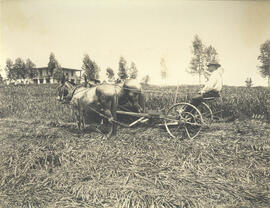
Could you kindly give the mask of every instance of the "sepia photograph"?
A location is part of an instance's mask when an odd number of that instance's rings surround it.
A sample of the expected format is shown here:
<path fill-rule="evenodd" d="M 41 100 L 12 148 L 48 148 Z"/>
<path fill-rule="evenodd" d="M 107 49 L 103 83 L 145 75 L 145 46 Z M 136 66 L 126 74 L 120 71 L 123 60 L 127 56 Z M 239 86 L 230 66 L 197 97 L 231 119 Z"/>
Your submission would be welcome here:
<path fill-rule="evenodd" d="M 270 1 L 266 0 L 65 0 L 0 0 L 0 208 L 185 208 L 270 208 Z"/>

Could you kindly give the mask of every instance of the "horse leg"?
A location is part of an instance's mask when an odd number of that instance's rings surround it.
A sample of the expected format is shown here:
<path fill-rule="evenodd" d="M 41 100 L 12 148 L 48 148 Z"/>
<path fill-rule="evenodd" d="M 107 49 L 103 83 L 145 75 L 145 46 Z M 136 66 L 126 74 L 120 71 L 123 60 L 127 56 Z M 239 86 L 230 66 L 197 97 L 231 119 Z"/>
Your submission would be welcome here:
<path fill-rule="evenodd" d="M 105 115 L 108 119 L 108 124 L 109 122 L 112 126 L 112 128 L 111 128 L 109 133 L 107 135 L 108 137 L 112 136 L 116 134 L 116 123 L 112 120 L 116 119 L 115 120 L 117 119 L 116 113 L 118 100 L 116 96 L 114 97 L 113 97 L 111 101 L 107 102 L 106 105 L 104 113 Z"/>
<path fill-rule="evenodd" d="M 82 117 L 82 121 L 83 131 L 85 128 L 85 114 L 83 114 Z"/>
<path fill-rule="evenodd" d="M 115 134 L 114 129 L 114 124 L 112 120 L 113 120 L 113 116 L 110 110 L 108 109 L 107 108 L 104 112 L 104 114 L 108 119 L 109 120 L 105 119 L 107 120 L 106 123 L 109 124 L 109 123 L 112 124 L 112 128 L 110 130 L 107 134 L 107 137 L 109 137 L 113 135 L 114 132 Z"/>
<path fill-rule="evenodd" d="M 113 99 L 112 105 L 111 108 L 111 112 L 114 120 L 117 120 L 117 113 L 116 113 L 118 106 L 118 96 L 115 96 Z M 117 125 L 114 121 L 113 123 L 113 130 L 112 134 L 115 135 L 116 135 L 117 127 Z"/>
<path fill-rule="evenodd" d="M 116 134 L 116 127 L 115 122 L 112 121 L 115 119 L 116 119 L 116 112 L 118 105 L 118 97 L 119 96 L 115 95 L 111 97 L 107 97 L 102 95 L 99 97 L 99 101 L 101 108 L 102 109 L 103 109 L 104 116 L 106 117 L 105 121 L 107 122 L 105 123 L 110 123 L 111 125 L 110 131 L 108 132 L 106 136 L 109 137 Z"/>
<path fill-rule="evenodd" d="M 131 98 L 132 104 L 132 105 L 135 109 L 136 111 L 140 113 L 144 111 L 143 110 L 139 103 L 139 96 L 138 98 L 139 95 L 138 94 L 134 94 L 134 97 Z"/>
<path fill-rule="evenodd" d="M 141 91 L 139 94 L 139 104 L 142 110 L 142 112 L 145 112 L 145 97 L 143 93 Z"/>
<path fill-rule="evenodd" d="M 82 118 L 81 113 L 82 109 L 81 109 L 80 105 L 76 105 L 75 107 L 74 105 L 74 113 L 76 118 L 78 130 L 81 132 L 82 130 Z"/>
<path fill-rule="evenodd" d="M 58 94 L 57 99 L 59 101 L 63 100 L 62 99 L 62 92 L 61 87 L 60 85 L 57 89 Z"/>
<path fill-rule="evenodd" d="M 135 108 L 138 113 L 142 113 L 143 111 L 143 110 L 139 104 L 137 103 L 135 103 L 134 106 Z"/>
<path fill-rule="evenodd" d="M 81 131 L 81 123 L 80 116 L 79 112 L 74 111 L 76 112 L 74 112 L 76 118 L 77 124 L 77 128 L 78 126 L 79 131 Z"/>
<path fill-rule="evenodd" d="M 81 131 L 84 131 L 85 127 L 85 118 L 84 111 L 82 110 L 80 110 L 80 119 L 81 127 Z"/>

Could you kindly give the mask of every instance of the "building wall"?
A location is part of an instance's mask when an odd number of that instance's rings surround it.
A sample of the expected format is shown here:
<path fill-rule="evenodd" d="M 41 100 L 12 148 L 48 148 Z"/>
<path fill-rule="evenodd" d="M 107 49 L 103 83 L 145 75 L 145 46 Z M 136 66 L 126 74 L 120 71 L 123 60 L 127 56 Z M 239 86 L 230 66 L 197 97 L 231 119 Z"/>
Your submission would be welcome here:
<path fill-rule="evenodd" d="M 58 81 L 49 76 L 49 74 L 48 69 L 44 68 L 40 69 L 36 69 L 38 70 L 38 75 L 34 78 L 33 79 L 33 83 L 38 84 L 56 83 L 58 83 Z M 73 83 L 77 83 L 81 80 L 80 79 L 78 75 L 79 72 L 74 71 L 70 70 L 63 69 L 64 74 L 66 78 L 70 81 L 75 82 Z"/>
<path fill-rule="evenodd" d="M 28 78 L 25 79 L 9 80 L 6 81 L 6 84 L 12 84 L 16 85 L 25 84 L 39 84 L 58 83 L 58 81 L 52 77 L 49 76 L 49 72 L 47 68 L 43 67 L 45 68 L 36 68 L 37 72 L 37 76 L 32 79 Z M 76 71 L 68 69 L 63 69 L 65 76 L 68 80 L 73 82 L 76 83 L 80 83 L 80 71 Z"/>

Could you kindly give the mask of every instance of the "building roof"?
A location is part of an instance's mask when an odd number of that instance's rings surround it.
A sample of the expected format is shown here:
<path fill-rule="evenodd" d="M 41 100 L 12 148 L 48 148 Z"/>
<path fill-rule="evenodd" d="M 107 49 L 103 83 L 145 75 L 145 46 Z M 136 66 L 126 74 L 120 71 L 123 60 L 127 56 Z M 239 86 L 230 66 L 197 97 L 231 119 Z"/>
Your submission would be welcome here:
<path fill-rule="evenodd" d="M 62 67 L 61 66 L 62 70 L 76 71 L 83 71 L 80 69 L 75 69 Z M 46 69 L 49 67 L 35 67 L 37 68 L 33 68 L 36 69 Z"/>

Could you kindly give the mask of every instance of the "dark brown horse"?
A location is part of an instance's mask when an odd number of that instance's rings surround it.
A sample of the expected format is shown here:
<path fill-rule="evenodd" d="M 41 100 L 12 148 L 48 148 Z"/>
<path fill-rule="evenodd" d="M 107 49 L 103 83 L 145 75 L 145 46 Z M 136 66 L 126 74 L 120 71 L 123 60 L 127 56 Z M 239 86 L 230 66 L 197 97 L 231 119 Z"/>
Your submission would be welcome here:
<path fill-rule="evenodd" d="M 119 108 L 123 108 L 122 109 L 131 111 L 136 112 L 144 112 L 145 110 L 145 98 L 143 93 L 142 86 L 137 80 L 133 79 L 128 79 L 124 81 L 124 82 L 116 84 L 119 88 L 120 86 L 120 91 L 118 92 L 119 98 Z"/>
<path fill-rule="evenodd" d="M 91 111 L 96 113 L 98 112 L 103 115 L 104 115 L 108 122 L 112 124 L 111 131 L 106 136 L 116 135 L 116 123 L 112 121 L 117 119 L 116 112 L 118 104 L 118 95 L 116 89 L 110 85 L 99 85 L 94 87 L 88 88 L 81 86 L 77 86 L 72 83 L 66 80 L 59 91 L 59 97 L 61 98 L 60 94 L 67 91 L 67 95 L 65 92 L 65 96 L 62 96 L 62 101 L 70 104 L 76 117 L 77 123 L 79 130 L 83 130 L 85 126 L 85 119 L 87 115 L 87 112 Z"/>

